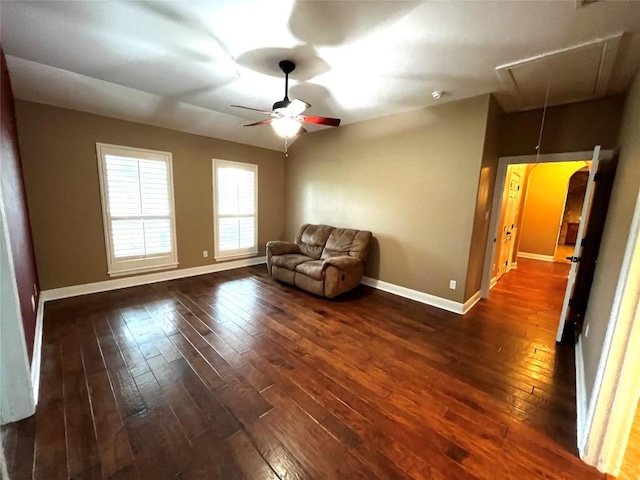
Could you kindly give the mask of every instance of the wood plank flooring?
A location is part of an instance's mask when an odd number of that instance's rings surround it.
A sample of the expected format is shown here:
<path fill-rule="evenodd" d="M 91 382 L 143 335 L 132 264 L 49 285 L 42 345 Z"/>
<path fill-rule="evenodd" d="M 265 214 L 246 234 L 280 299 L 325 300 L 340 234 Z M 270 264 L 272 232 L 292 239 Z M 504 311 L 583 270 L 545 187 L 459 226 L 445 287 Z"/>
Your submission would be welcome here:
<path fill-rule="evenodd" d="M 36 416 L 3 429 L 3 442 L 12 479 L 293 479 L 396 479 L 405 478 L 450 479 L 604 478 L 577 458 L 575 450 L 575 402 L 573 346 L 555 346 L 554 337 L 568 265 L 521 260 L 517 269 L 504 276 L 490 296 L 463 317 L 362 286 L 336 301 L 323 300 L 272 280 L 261 266 L 46 303 L 40 402 Z"/>
<path fill-rule="evenodd" d="M 636 408 L 634 421 L 626 449 L 620 473 L 617 478 L 621 480 L 636 480 L 640 479 L 640 402 Z"/>

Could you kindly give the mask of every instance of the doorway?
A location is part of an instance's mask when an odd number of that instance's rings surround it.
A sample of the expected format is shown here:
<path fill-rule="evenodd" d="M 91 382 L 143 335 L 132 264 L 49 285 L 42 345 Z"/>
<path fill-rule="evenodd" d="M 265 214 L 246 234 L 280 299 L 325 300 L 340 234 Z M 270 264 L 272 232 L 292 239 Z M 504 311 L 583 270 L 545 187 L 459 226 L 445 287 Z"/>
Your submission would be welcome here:
<path fill-rule="evenodd" d="M 565 262 L 567 255 L 561 256 L 573 240 L 577 242 L 578 234 L 573 233 L 575 218 L 579 224 L 580 212 L 576 218 L 575 211 L 581 212 L 581 208 L 574 208 L 574 204 L 580 196 L 582 177 L 586 174 L 594 151 L 570 153 L 505 157 L 499 159 L 483 274 L 481 296 L 488 299 L 490 289 L 507 273 L 518 266 L 518 258 L 550 262 L 558 260 Z M 612 151 L 601 151 L 598 158 L 607 159 L 612 157 Z M 580 172 L 584 173 L 575 177 L 572 182 L 573 175 Z"/>
<path fill-rule="evenodd" d="M 495 233 L 494 261 L 491 266 L 491 288 L 499 286 L 492 295 L 498 298 L 509 298 L 518 305 L 538 308 L 534 314 L 526 313 L 524 329 L 532 328 L 529 323 L 533 322 L 539 331 L 557 331 L 563 317 L 565 297 L 572 267 L 571 263 L 579 234 L 577 229 L 572 233 L 573 223 L 580 224 L 590 164 L 586 155 L 582 160 L 539 163 L 521 163 L 507 165 L 498 224 Z"/>
<path fill-rule="evenodd" d="M 586 192 L 589 174 L 589 167 L 585 166 L 576 172 L 570 177 L 566 197 L 565 205 L 555 254 L 554 261 L 564 263 L 570 263 L 570 258 L 573 254 L 578 235 L 578 231 L 583 203 Z"/>
<path fill-rule="evenodd" d="M 500 218 L 495 235 L 496 240 L 491 282 L 491 288 L 506 274 L 517 267 L 519 259 L 569 264 L 576 243 L 580 219 L 589 173 L 590 161 L 574 161 L 508 165 L 504 185 Z"/>

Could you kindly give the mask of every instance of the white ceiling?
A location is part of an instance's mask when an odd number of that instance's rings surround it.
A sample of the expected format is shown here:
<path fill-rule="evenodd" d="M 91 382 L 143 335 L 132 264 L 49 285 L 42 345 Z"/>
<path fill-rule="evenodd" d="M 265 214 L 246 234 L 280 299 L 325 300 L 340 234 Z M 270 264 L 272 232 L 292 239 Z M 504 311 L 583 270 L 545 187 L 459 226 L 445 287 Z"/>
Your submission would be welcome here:
<path fill-rule="evenodd" d="M 518 108 L 495 68 L 623 32 L 605 87 L 599 86 L 598 96 L 625 92 L 640 62 L 640 2 L 605 1 L 577 9 L 573 1 L 450 2 L 354 1 L 331 2 L 278 0 L 220 0 L 207 2 L 23 2 L 0 1 L 1 41 L 7 55 L 15 96 L 23 99 L 280 150 L 283 143 L 268 126 L 243 128 L 242 124 L 263 119 L 259 114 L 230 107 L 234 103 L 267 110 L 284 95 L 284 81 L 276 63 L 283 59 L 294 60 L 299 66 L 291 76 L 291 96 L 313 104 L 308 114 L 342 118 L 344 124 L 433 105 L 432 90 L 446 91 L 440 103 L 493 92 L 507 110 Z M 566 69 L 562 61 L 552 61 L 548 66 L 550 77 L 560 74 L 579 87 L 586 68 Z M 577 100 L 570 92 L 553 95 L 555 103 Z M 527 100 L 526 109 L 542 105 L 544 94 Z M 525 89 L 528 79 L 518 77 L 518 84 Z M 536 68 L 535 82 L 540 82 L 540 68 Z M 530 87 L 531 92 L 541 90 L 537 84 Z"/>

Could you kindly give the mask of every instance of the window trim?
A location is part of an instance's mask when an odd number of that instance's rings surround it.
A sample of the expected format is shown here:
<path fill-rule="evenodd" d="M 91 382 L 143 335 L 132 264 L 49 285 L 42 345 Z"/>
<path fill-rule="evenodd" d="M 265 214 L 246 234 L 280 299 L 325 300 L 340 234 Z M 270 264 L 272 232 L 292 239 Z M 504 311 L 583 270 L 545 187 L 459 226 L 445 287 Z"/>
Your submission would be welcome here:
<path fill-rule="evenodd" d="M 213 199 L 214 249 L 214 260 L 231 260 L 254 257 L 258 255 L 258 165 L 256 164 L 217 159 L 213 158 L 212 163 Z M 217 168 L 221 165 L 225 165 L 246 170 L 254 171 L 254 225 L 255 239 L 254 248 L 238 249 L 226 252 L 219 251 L 218 230 L 218 221 L 219 217 L 217 209 Z"/>
<path fill-rule="evenodd" d="M 103 225 L 107 262 L 107 274 L 111 277 L 115 277 L 177 268 L 178 263 L 175 217 L 175 202 L 172 159 L 172 153 L 168 152 L 96 142 L 96 144 Z M 109 205 L 107 195 L 107 187 L 105 155 L 109 154 L 141 159 L 166 161 L 167 171 L 169 206 L 169 216 L 172 244 L 171 253 L 158 255 L 141 259 L 118 260 L 114 257 L 113 252 Z"/>

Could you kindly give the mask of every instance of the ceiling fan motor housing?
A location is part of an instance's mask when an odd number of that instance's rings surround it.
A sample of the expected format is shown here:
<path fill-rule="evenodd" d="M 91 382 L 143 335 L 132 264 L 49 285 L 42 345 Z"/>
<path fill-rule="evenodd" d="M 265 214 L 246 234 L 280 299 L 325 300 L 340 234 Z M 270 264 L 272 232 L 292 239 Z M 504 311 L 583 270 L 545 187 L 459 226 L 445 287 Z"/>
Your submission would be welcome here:
<path fill-rule="evenodd" d="M 272 109 L 275 113 L 278 109 L 286 109 L 291 103 L 291 102 L 287 96 L 283 100 L 275 102 L 273 105 Z"/>
<path fill-rule="evenodd" d="M 279 68 L 287 75 L 294 71 L 296 67 L 294 62 L 288 60 L 284 60 L 279 62 Z"/>

